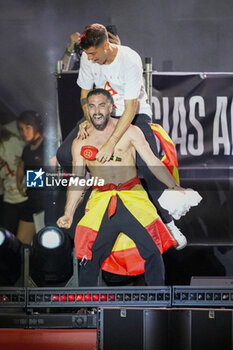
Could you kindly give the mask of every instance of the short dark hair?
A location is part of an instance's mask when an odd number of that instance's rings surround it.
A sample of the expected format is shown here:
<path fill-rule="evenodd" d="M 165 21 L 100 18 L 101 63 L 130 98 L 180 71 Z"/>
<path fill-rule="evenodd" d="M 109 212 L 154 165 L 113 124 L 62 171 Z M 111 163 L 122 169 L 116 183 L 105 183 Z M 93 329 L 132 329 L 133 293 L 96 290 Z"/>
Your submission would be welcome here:
<path fill-rule="evenodd" d="M 20 114 L 17 120 L 17 124 L 20 122 L 27 125 L 31 125 L 33 127 L 34 131 L 39 132 L 41 135 L 43 132 L 43 121 L 41 116 L 38 112 L 31 110 L 26 110 Z"/>
<path fill-rule="evenodd" d="M 106 90 L 101 88 L 98 88 L 94 89 L 90 91 L 89 92 L 87 96 L 87 103 L 89 98 L 90 97 L 96 95 L 100 95 L 100 94 L 104 95 L 111 104 L 114 105 L 114 102 L 112 96 L 109 92 L 109 91 Z"/>
<path fill-rule="evenodd" d="M 83 50 L 88 49 L 91 47 L 98 47 L 103 43 L 106 41 L 108 41 L 108 34 L 106 29 L 103 25 L 99 24 L 92 24 L 88 26 L 87 26 L 81 36 L 80 46 L 81 46 Z"/>

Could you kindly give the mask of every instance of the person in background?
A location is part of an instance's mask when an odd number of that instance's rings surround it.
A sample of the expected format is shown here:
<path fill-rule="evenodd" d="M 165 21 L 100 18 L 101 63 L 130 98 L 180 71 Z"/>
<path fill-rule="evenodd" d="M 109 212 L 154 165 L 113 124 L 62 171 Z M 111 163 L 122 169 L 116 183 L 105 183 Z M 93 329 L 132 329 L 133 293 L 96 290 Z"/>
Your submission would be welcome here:
<path fill-rule="evenodd" d="M 35 227 L 33 215 L 43 212 L 46 207 L 46 192 L 42 189 L 28 187 L 25 194 L 24 182 L 23 181 L 27 170 L 34 170 L 45 169 L 46 166 L 50 166 L 53 155 L 53 148 L 48 146 L 48 145 L 45 141 L 43 127 L 43 121 L 41 115 L 35 111 L 31 110 L 23 111 L 17 120 L 17 123 L 20 135 L 27 145 L 24 147 L 21 160 L 18 164 L 17 173 L 17 184 L 19 192 L 24 196 L 27 195 L 28 199 L 24 204 L 24 212 L 19 223 L 17 234 L 17 238 L 22 242 L 26 244 L 30 244 L 35 233 Z"/>
<path fill-rule="evenodd" d="M 4 226 L 3 225 L 3 182 L 1 178 L 0 179 L 0 227 Z M 1 167 L 1 159 L 0 161 L 0 169 Z"/>
<path fill-rule="evenodd" d="M 21 216 L 23 212 L 24 203 L 27 199 L 27 197 L 19 192 L 17 186 L 16 181 L 17 163 L 22 154 L 25 143 L 16 135 L 3 126 L 4 127 L 0 127 L 0 180 L 2 181 L 3 191 L 2 216 L 1 225 L 12 233 L 16 235 L 19 222 Z M 24 182 L 22 186 L 25 186 Z"/>

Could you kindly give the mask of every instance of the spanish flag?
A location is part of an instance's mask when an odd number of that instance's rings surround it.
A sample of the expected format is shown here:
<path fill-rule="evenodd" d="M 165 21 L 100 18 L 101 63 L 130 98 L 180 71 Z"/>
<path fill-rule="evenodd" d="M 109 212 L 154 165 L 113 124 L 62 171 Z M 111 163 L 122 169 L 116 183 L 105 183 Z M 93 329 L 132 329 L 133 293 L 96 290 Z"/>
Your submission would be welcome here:
<path fill-rule="evenodd" d="M 92 246 L 95 241 L 105 213 L 108 209 L 108 216 L 110 221 L 116 210 L 118 197 L 122 200 L 123 204 L 146 230 L 153 240 L 161 253 L 177 243 L 170 234 L 158 215 L 156 209 L 150 200 L 138 177 L 135 177 L 118 186 L 114 184 L 108 184 L 98 187 L 97 185 L 93 190 L 89 198 L 87 212 L 79 222 L 76 228 L 75 239 L 75 247 L 76 255 L 80 260 L 85 256 L 88 260 L 92 260 Z M 111 254 L 104 262 L 101 268 L 112 273 L 127 275 L 136 275 L 144 272 L 144 261 L 141 257 L 136 247 L 135 243 L 124 234 L 120 233 L 116 241 Z"/>
<path fill-rule="evenodd" d="M 105 211 L 107 210 L 107 206 L 110 201 L 108 209 L 110 215 L 114 206 L 116 198 L 116 191 L 126 205 L 130 211 L 142 224 L 152 236 L 161 253 L 170 247 L 176 244 L 176 243 L 157 214 L 156 210 L 152 203 L 150 202 L 146 193 L 143 189 L 138 188 L 139 183 L 132 182 L 130 187 L 128 187 L 128 197 L 124 190 L 120 189 L 109 188 L 107 198 L 105 191 L 94 189 L 87 204 L 87 212 L 76 227 L 75 242 L 76 255 L 81 258 L 85 255 L 91 260 L 91 247 L 94 242 Z M 144 259 L 142 259 L 134 242 L 121 231 L 118 236 L 110 255 L 104 262 L 100 268 L 111 273 L 133 276 L 144 273 Z M 150 124 L 152 130 L 160 142 L 164 152 L 164 156 L 161 160 L 172 174 L 177 183 L 179 182 L 178 164 L 176 150 L 172 141 L 163 128 L 158 124 Z M 128 199 L 132 197 L 132 189 L 136 197 L 131 200 Z M 101 206 L 101 212 L 97 209 Z M 145 212 L 147 207 L 149 211 Z"/>
<path fill-rule="evenodd" d="M 153 131 L 155 135 L 159 140 L 165 154 L 161 160 L 168 169 L 177 183 L 179 184 L 180 182 L 179 178 L 178 165 L 177 155 L 175 146 L 171 139 L 162 127 L 158 124 L 154 124 L 150 123 L 151 128 Z"/>

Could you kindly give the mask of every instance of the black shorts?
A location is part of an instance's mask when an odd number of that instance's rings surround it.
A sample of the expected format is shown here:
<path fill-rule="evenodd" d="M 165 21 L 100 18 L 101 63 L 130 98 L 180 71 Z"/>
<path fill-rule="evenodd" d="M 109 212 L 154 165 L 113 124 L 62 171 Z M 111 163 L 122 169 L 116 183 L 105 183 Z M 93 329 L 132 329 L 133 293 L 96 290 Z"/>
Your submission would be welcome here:
<path fill-rule="evenodd" d="M 15 235 L 16 235 L 19 221 L 23 215 L 24 211 L 24 204 L 25 202 L 13 204 L 11 203 L 3 202 L 2 209 L 2 219 L 1 226 L 9 231 Z"/>
<path fill-rule="evenodd" d="M 38 198 L 34 196 L 33 198 L 29 197 L 28 200 L 23 203 L 22 202 L 23 206 L 21 213 L 21 215 L 20 219 L 27 222 L 33 222 L 33 214 L 38 213 L 44 210 L 44 198 L 43 198 L 40 196 L 38 196 Z"/>

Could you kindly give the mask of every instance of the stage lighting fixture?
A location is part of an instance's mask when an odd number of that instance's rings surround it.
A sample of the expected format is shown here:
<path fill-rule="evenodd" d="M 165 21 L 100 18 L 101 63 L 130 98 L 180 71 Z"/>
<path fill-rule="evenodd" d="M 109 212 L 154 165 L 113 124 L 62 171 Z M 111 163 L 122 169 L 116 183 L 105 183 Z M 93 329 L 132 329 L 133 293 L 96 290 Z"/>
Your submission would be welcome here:
<path fill-rule="evenodd" d="M 11 286 L 15 284 L 17 280 L 20 276 L 21 270 L 21 249 L 22 243 L 10 232 L 4 228 L 0 228 L 0 286 Z"/>
<path fill-rule="evenodd" d="M 5 240 L 5 235 L 3 231 L 1 229 L 0 232 L 0 245 L 1 247 L 4 242 Z"/>
<path fill-rule="evenodd" d="M 60 246 L 62 242 L 62 237 L 60 233 L 61 232 L 59 232 L 53 228 L 52 229 L 48 229 L 44 231 L 41 235 L 40 239 L 41 243 L 42 246 L 49 249 L 54 249 Z"/>
<path fill-rule="evenodd" d="M 72 252 L 72 244 L 70 239 L 68 235 L 61 230 L 56 227 L 48 226 L 39 231 L 34 237 L 33 242 L 30 261 L 30 274 L 34 282 L 39 286 L 48 286 L 55 285 L 59 286 L 65 284 L 71 276 L 73 271 Z"/>

